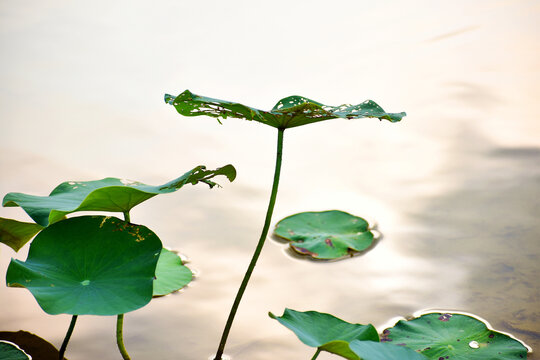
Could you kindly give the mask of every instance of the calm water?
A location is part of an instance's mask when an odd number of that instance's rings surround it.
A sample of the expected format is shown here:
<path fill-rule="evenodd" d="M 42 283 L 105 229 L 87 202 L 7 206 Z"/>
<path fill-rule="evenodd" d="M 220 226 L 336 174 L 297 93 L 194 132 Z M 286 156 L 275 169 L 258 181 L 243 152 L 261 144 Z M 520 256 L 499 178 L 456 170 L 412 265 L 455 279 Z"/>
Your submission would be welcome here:
<path fill-rule="evenodd" d="M 284 308 L 328 312 L 351 322 L 372 323 L 382 329 L 390 320 L 430 308 L 471 312 L 488 320 L 495 329 L 515 334 L 533 348 L 540 347 L 540 119 L 537 109 L 539 75 L 540 5 L 535 1 L 457 1 L 444 5 L 425 0 L 409 2 L 316 1 L 291 3 L 280 1 L 257 4 L 237 0 L 228 3 L 211 1 L 202 5 L 165 1 L 159 7 L 142 1 L 76 3 L 57 1 L 0 4 L 0 92 L 0 194 L 15 191 L 43 195 L 64 180 L 88 180 L 114 176 L 160 185 L 201 163 L 213 168 L 232 162 L 238 169 L 238 180 L 219 189 L 189 186 L 176 193 L 152 199 L 132 210 L 132 221 L 143 223 L 155 231 L 166 245 L 187 255 L 198 279 L 184 292 L 152 301 L 148 306 L 125 316 L 125 343 L 133 359 L 206 360 L 215 350 L 230 306 L 257 240 L 263 220 L 272 178 L 276 130 L 240 120 L 225 120 L 223 127 L 210 118 L 182 118 L 161 101 L 164 92 L 178 93 L 187 88 L 202 95 L 233 100 L 269 110 L 279 98 L 296 93 L 331 105 L 360 102 L 370 97 L 391 112 L 407 111 L 408 116 L 398 125 L 374 120 L 330 121 L 286 131 L 282 179 L 273 222 L 299 211 L 341 209 L 376 222 L 383 237 L 375 248 L 363 256 L 340 262 L 320 263 L 289 257 L 284 245 L 269 239 L 239 310 L 226 352 L 236 360 L 309 359 L 314 352 L 266 314 L 281 314 Z M 60 346 L 71 317 L 44 315 L 28 291 L 7 288 L 0 286 L 0 330 L 29 330 Z M 69 359 L 119 359 L 114 341 L 114 317 L 80 317 L 68 350 Z M 3 246 L 0 251 L 0 273 L 4 274 L 11 257 L 25 259 L 28 247 L 16 253 Z M 0 216 L 27 220 L 21 209 L 0 208 Z M 322 360 L 338 358 L 321 353 Z"/>

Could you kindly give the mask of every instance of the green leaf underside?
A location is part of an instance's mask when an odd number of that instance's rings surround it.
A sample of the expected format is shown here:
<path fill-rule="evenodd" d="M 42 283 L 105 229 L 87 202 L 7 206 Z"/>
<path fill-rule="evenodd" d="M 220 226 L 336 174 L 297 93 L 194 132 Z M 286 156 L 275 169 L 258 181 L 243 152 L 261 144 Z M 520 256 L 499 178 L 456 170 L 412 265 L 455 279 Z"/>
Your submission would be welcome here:
<path fill-rule="evenodd" d="M 165 102 L 174 106 L 181 115 L 190 116 L 206 115 L 212 117 L 224 119 L 230 117 L 260 122 L 276 128 L 290 128 L 336 118 L 350 119 L 365 118 L 375 118 L 384 119 L 394 122 L 398 122 L 407 114 L 403 113 L 387 113 L 377 104 L 371 100 L 367 100 L 357 105 L 328 106 L 301 96 L 291 96 L 281 99 L 270 112 L 249 107 L 238 103 L 196 95 L 186 90 L 176 97 L 168 94 L 165 95 Z"/>
<path fill-rule="evenodd" d="M 2 205 L 7 207 L 18 206 L 22 207 L 35 222 L 43 226 L 61 220 L 67 214 L 79 211 L 129 212 L 135 206 L 159 194 L 172 193 L 187 184 L 195 184 L 201 182 L 213 187 L 217 184 L 209 179 L 219 175 L 224 175 L 232 182 L 236 176 L 235 168 L 230 164 L 215 170 L 206 170 L 206 166 L 199 166 L 187 172 L 180 177 L 160 186 L 153 186 L 134 181 L 115 178 L 109 178 L 93 181 L 73 181 L 65 182 L 56 187 L 48 196 L 37 196 L 18 193 L 9 193 L 4 197 Z"/>
<path fill-rule="evenodd" d="M 333 210 L 332 211 L 314 212 L 304 212 L 287 217 L 278 222 L 274 231 L 274 234 L 281 238 L 291 241 L 290 246 L 296 251 L 302 254 L 308 255 L 317 259 L 336 259 L 348 255 L 350 251 L 362 251 L 370 247 L 374 239 L 374 235 L 369 229 L 369 225 L 366 220 L 341 211 Z"/>
<path fill-rule="evenodd" d="M 309 346 L 318 348 L 339 355 L 348 359 L 355 360 L 360 359 L 350 349 L 348 344 L 353 340 L 367 340 L 378 341 L 379 337 L 376 329 L 371 325 L 352 324 L 344 321 L 329 314 L 314 311 L 300 312 L 286 308 L 281 318 L 269 312 L 269 316 L 276 320 L 294 332 L 301 342 Z"/>
<path fill-rule="evenodd" d="M 394 327 L 384 330 L 381 341 L 390 341 L 394 344 L 399 344 L 420 352 L 433 360 L 445 359 L 458 360 L 476 360 L 495 359 L 500 360 L 523 359 L 527 358 L 527 349 L 518 341 L 506 335 L 490 329 L 481 321 L 473 317 L 459 314 L 430 313 L 409 321 L 400 320 Z"/>
<path fill-rule="evenodd" d="M 162 249 L 157 265 L 155 274 L 156 278 L 153 285 L 153 296 L 163 296 L 179 290 L 191 282 L 193 276 L 190 269 L 183 265 L 181 258 L 173 252 L 166 249 Z"/>
<path fill-rule="evenodd" d="M 349 345 L 351 350 L 363 360 L 427 360 L 428 358 L 423 355 L 418 353 L 413 350 L 403 346 L 398 346 L 384 343 L 369 341 L 362 341 L 354 340 Z"/>
<path fill-rule="evenodd" d="M 51 225 L 40 232 L 31 244 L 26 262 L 12 259 L 7 271 L 6 281 L 9 287 L 25 287 L 32 293 L 43 310 L 52 315 L 63 313 L 75 315 L 115 315 L 135 310 L 147 304 L 152 298 L 154 276 L 158 258 L 162 248 L 161 242 L 155 234 L 144 226 L 131 224 L 114 217 L 94 216 L 84 216 L 67 219 Z"/>
<path fill-rule="evenodd" d="M 0 360 L 27 360 L 31 358 L 15 344 L 6 341 L 0 340 Z"/>
<path fill-rule="evenodd" d="M 17 252 L 21 248 L 41 230 L 44 228 L 38 224 L 32 223 L 22 222 L 10 219 L 0 218 L 0 241 L 10 247 Z"/>

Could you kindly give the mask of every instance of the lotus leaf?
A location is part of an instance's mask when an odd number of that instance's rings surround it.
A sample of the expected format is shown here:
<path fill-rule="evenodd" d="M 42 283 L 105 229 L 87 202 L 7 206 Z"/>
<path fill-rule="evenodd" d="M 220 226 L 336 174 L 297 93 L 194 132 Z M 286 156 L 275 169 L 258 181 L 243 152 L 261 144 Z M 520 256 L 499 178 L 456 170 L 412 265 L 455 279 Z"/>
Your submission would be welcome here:
<path fill-rule="evenodd" d="M 1 242 L 11 247 L 16 252 L 21 248 L 33 237 L 41 230 L 44 228 L 38 224 L 32 223 L 22 222 L 10 219 L 0 218 L 0 242 Z"/>
<path fill-rule="evenodd" d="M 399 346 L 378 342 L 353 340 L 349 345 L 351 350 L 363 360 L 427 360 L 428 358 L 423 355 L 418 353 L 411 349 L 403 346 Z"/>
<path fill-rule="evenodd" d="M 7 341 L 0 340 L 0 360 L 27 360 L 32 359 L 28 355 L 15 344 Z"/>
<path fill-rule="evenodd" d="M 281 318 L 269 312 L 269 316 L 294 332 L 301 342 L 309 346 L 333 353 L 352 360 L 359 360 L 358 356 L 349 348 L 349 343 L 354 340 L 365 340 L 378 341 L 379 337 L 376 329 L 371 325 L 352 324 L 344 321 L 329 314 L 314 311 L 300 312 L 286 308 Z"/>
<path fill-rule="evenodd" d="M 394 327 L 384 330 L 382 341 L 390 341 L 394 344 L 400 344 L 420 352 L 433 360 L 445 359 L 460 360 L 483 360 L 487 359 L 500 360 L 525 359 L 527 355 L 527 349 L 522 343 L 506 335 L 490 329 L 481 321 L 473 317 L 461 314 L 439 313 L 430 313 L 408 321 L 400 320 Z"/>
<path fill-rule="evenodd" d="M 337 118 L 349 119 L 364 118 L 375 118 L 384 119 L 394 122 L 398 122 L 407 114 L 403 113 L 386 113 L 375 101 L 367 100 L 357 105 L 328 106 L 301 96 L 291 96 L 281 99 L 269 112 L 249 107 L 238 103 L 196 95 L 187 90 L 176 97 L 168 94 L 165 95 L 165 102 L 174 106 L 181 115 L 188 116 L 194 116 L 205 115 L 217 118 L 225 118 L 230 117 L 257 121 L 270 126 L 283 129 L 295 127 L 326 120 Z"/>
<path fill-rule="evenodd" d="M 6 278 L 8 287 L 25 287 L 32 293 L 43 310 L 51 315 L 63 313 L 75 315 L 116 315 L 135 310 L 147 304 L 151 299 L 156 266 L 162 246 L 158 237 L 146 227 L 132 224 L 113 217 L 95 216 L 84 216 L 72 218 L 52 224 L 40 232 L 31 244 L 26 262 L 13 259 L 9 265 Z"/>
<path fill-rule="evenodd" d="M 173 252 L 166 249 L 162 249 L 157 265 L 155 274 L 157 275 L 153 285 L 153 296 L 163 296 L 179 290 L 188 284 L 192 279 L 192 273 L 190 269 L 183 265 L 181 258 Z"/>
<path fill-rule="evenodd" d="M 235 168 L 230 164 L 215 170 L 208 170 L 203 166 L 199 166 L 189 171 L 180 177 L 160 186 L 151 186 L 135 181 L 113 178 L 106 178 L 101 180 L 80 182 L 76 181 L 65 182 L 56 187 L 48 196 L 36 196 L 19 193 L 8 193 L 3 200 L 3 206 L 21 206 L 35 222 L 43 226 L 61 220 L 67 214 L 79 211 L 89 211 L 128 212 L 135 206 L 157 195 L 173 192 L 190 183 L 194 185 L 200 182 L 205 183 L 211 187 L 218 185 L 210 179 L 218 175 L 224 175 L 232 182 L 236 176 Z"/>
<path fill-rule="evenodd" d="M 367 249 L 373 243 L 374 237 L 373 233 L 369 229 L 369 225 L 366 220 L 341 211 L 331 210 L 333 211 L 313 212 L 305 212 L 289 216 L 277 223 L 274 234 L 284 239 L 291 241 L 290 246 L 297 252 L 311 256 L 318 259 L 334 259 L 342 257 L 348 254 L 351 250 L 356 251 L 361 251 Z"/>
<path fill-rule="evenodd" d="M 50 343 L 37 335 L 21 330 L 14 332 L 0 331 L 0 340 L 6 340 L 15 344 L 28 354 L 32 358 L 36 360 L 59 360 L 59 351 Z"/>

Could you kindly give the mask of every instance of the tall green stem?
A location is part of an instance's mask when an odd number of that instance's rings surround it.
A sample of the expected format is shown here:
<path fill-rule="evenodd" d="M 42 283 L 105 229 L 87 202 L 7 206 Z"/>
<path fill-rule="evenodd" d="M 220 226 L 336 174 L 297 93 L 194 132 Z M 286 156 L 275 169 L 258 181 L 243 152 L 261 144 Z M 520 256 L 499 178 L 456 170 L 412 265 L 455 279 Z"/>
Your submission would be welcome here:
<path fill-rule="evenodd" d="M 73 315 L 67 332 L 60 349 L 59 354 L 59 360 L 63 360 L 64 359 L 64 355 L 67 348 L 67 346 L 73 331 L 77 320 L 78 315 Z"/>
<path fill-rule="evenodd" d="M 117 318 L 116 333 L 117 345 L 120 352 L 124 360 L 130 360 L 130 357 L 125 347 L 123 340 L 123 326 L 124 314 L 118 314 Z M 124 218 L 126 222 L 130 222 L 130 216 L 129 211 L 125 211 L 127 212 L 124 212 Z"/>
<path fill-rule="evenodd" d="M 311 360 L 315 360 L 318 356 L 320 354 L 321 350 L 322 349 L 318 348 L 317 349 L 315 353 L 311 359 Z"/>
<path fill-rule="evenodd" d="M 123 326 L 124 314 L 119 314 L 117 317 L 117 324 L 116 331 L 117 345 L 120 352 L 124 360 L 129 360 L 131 359 L 124 345 L 123 340 Z"/>
<path fill-rule="evenodd" d="M 261 252 L 268 233 L 277 194 L 281 168 L 282 159 L 283 141 L 284 129 L 278 129 L 277 151 L 273 184 L 272 190 L 268 206 L 264 225 L 256 248 L 238 291 L 227 320 L 216 355 L 214 360 L 221 360 L 230 330 L 239 305 L 246 288 Z"/>

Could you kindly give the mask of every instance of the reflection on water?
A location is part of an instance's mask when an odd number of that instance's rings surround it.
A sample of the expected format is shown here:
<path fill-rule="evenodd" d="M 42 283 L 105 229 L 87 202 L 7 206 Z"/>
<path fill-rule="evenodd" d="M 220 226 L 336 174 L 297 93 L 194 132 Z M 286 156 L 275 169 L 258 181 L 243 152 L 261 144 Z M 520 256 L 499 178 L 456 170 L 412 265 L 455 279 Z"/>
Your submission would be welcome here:
<path fill-rule="evenodd" d="M 154 230 L 167 246 L 188 255 L 199 276 L 186 291 L 159 299 L 125 316 L 125 343 L 133 358 L 204 360 L 215 351 L 229 309 L 260 232 L 271 185 L 275 131 L 258 124 L 227 119 L 221 127 L 212 119 L 198 118 L 182 119 L 160 99 L 164 92 L 182 92 L 186 87 L 199 94 L 240 101 L 259 108 L 271 108 L 277 99 L 294 93 L 335 105 L 372 98 L 390 112 L 407 111 L 408 117 L 396 124 L 372 120 L 328 121 L 286 131 L 283 170 L 273 222 L 296 212 L 338 209 L 376 221 L 384 237 L 367 254 L 344 261 L 323 263 L 293 259 L 283 253 L 283 244 L 268 241 L 236 318 L 226 352 L 237 360 L 310 359 L 314 352 L 267 316 L 268 311 L 280 313 L 285 307 L 331 313 L 350 322 L 382 324 L 427 308 L 459 309 L 486 318 L 495 329 L 512 333 L 537 350 L 540 346 L 540 251 L 538 239 L 540 232 L 540 120 L 537 113 L 538 83 L 537 21 L 540 9 L 536 1 L 456 1 L 448 4 L 421 0 L 414 6 L 404 2 L 310 2 L 310 6 L 278 0 L 269 5 L 235 1 L 204 6 L 170 1 L 160 8 L 138 1 L 114 4 L 100 0 L 87 5 L 34 1 L 32 13 L 23 4 L 3 2 L 0 7 L 0 40 L 5 54 L 0 61 L 0 172 L 0 194 L 14 191 L 45 195 L 61 181 L 98 179 L 108 176 L 133 179 L 152 184 L 163 183 L 202 163 L 213 169 L 231 162 L 238 170 L 238 180 L 220 190 L 191 185 L 174 194 L 157 197 L 133 209 L 130 217 Z M 44 315 L 29 292 L 0 285 L 0 330 L 28 329 L 59 347 L 71 317 Z M 118 359 L 114 336 L 115 317 L 80 316 L 68 350 L 69 359 Z M 16 254 L 6 247 L 0 248 L 0 273 L 4 273 L 12 256 L 24 260 L 28 246 Z M 28 220 L 19 208 L 1 208 L 0 216 Z M 330 354 L 321 354 L 319 360 L 336 358 Z"/>

